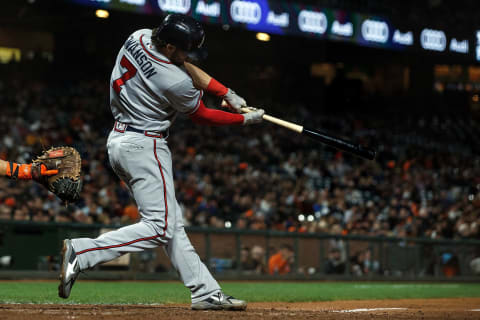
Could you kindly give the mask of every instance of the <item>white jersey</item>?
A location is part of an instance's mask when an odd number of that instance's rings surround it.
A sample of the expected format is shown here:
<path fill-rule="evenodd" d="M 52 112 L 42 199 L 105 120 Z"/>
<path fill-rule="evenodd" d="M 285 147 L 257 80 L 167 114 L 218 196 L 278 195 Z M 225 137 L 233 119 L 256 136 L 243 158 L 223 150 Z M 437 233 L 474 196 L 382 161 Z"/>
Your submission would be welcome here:
<path fill-rule="evenodd" d="M 189 75 L 182 69 L 169 61 L 166 57 L 156 50 L 151 41 L 152 29 L 142 29 L 133 33 L 126 41 L 120 50 L 113 69 L 110 82 L 110 105 L 115 120 L 141 130 L 156 131 L 165 131 L 171 126 L 178 112 L 190 114 L 196 111 L 199 106 L 202 95 L 202 91 L 195 88 Z"/>

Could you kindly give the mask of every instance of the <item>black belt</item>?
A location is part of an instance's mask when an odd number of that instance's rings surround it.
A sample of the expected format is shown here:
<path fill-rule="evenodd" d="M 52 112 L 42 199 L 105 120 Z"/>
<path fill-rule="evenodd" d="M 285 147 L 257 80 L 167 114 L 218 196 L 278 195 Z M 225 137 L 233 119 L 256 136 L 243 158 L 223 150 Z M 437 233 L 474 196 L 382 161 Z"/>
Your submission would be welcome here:
<path fill-rule="evenodd" d="M 158 131 L 142 130 L 134 128 L 125 124 L 119 122 L 115 122 L 114 129 L 117 132 L 123 133 L 123 132 L 127 131 L 139 133 L 149 137 L 158 138 L 167 138 L 168 136 L 168 130 L 166 131 Z"/>

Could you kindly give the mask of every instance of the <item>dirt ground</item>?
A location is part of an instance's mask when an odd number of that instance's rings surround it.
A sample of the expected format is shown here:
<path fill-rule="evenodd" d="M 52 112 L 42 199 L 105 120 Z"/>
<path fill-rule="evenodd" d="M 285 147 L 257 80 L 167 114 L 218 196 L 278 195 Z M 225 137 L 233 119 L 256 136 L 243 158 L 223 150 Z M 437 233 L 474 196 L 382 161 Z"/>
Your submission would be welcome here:
<path fill-rule="evenodd" d="M 191 311 L 188 305 L 64 305 L 4 304 L 0 305 L 0 320 L 17 320 L 31 319 L 40 320 L 73 319 L 77 320 L 110 319 L 140 319 L 144 320 L 173 319 L 207 319 L 211 320 L 222 319 L 311 319 L 420 319 L 480 319 L 480 298 L 465 298 L 461 299 L 435 299 L 423 300 L 419 299 L 405 300 L 338 301 L 326 302 L 292 303 L 250 303 L 246 311 Z"/>

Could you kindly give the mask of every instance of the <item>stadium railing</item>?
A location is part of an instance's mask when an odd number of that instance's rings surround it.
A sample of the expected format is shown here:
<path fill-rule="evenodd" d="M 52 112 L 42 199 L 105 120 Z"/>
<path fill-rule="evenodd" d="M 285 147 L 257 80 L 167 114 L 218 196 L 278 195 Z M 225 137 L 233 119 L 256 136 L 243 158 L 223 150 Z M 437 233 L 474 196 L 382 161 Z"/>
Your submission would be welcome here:
<path fill-rule="evenodd" d="M 347 280 L 351 279 L 386 280 L 431 280 L 480 281 L 480 240 L 441 240 L 417 238 L 398 238 L 357 235 L 341 235 L 249 230 L 186 227 L 187 232 L 200 257 L 219 279 L 331 279 Z M 121 227 L 95 224 L 50 223 L 23 221 L 2 220 L 0 224 L 0 278 L 55 278 L 58 269 L 60 247 L 63 238 L 95 237 L 104 232 Z M 168 279 L 178 277 L 162 248 L 124 256 L 119 259 L 97 267 L 88 273 L 88 277 L 94 279 Z M 285 245 L 293 250 L 293 257 L 286 274 L 268 273 L 269 258 Z M 262 256 L 252 263 L 252 250 Z"/>

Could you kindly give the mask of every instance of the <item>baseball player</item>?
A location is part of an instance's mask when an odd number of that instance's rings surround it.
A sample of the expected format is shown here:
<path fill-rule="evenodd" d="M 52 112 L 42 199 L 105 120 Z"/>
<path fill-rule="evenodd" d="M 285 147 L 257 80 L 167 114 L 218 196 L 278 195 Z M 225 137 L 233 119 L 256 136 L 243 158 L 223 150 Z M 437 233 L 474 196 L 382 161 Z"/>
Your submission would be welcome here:
<path fill-rule="evenodd" d="M 163 246 L 186 287 L 191 290 L 192 310 L 245 310 L 246 302 L 224 294 L 219 285 L 199 258 L 185 233 L 181 209 L 176 199 L 173 178 L 171 153 L 167 145 L 168 130 L 179 113 L 187 114 L 194 122 L 209 125 L 247 125 L 261 121 L 264 111 L 259 109 L 245 114 L 232 113 L 206 108 L 202 101 L 202 89 L 220 96 L 234 109 L 239 110 L 241 106 L 246 105 L 245 100 L 198 68 L 185 63 L 188 52 L 202 46 L 205 36 L 202 26 L 193 18 L 178 14 L 169 14 L 155 30 L 141 29 L 131 34 L 120 50 L 111 76 L 110 89 L 110 102 L 115 124 L 107 140 L 109 159 L 116 174 L 125 182 L 136 201 L 141 217 L 140 222 L 106 233 L 95 239 L 85 238 L 67 239 L 63 242 L 59 297 L 68 298 L 79 272 L 128 253 Z"/>

